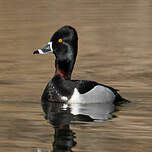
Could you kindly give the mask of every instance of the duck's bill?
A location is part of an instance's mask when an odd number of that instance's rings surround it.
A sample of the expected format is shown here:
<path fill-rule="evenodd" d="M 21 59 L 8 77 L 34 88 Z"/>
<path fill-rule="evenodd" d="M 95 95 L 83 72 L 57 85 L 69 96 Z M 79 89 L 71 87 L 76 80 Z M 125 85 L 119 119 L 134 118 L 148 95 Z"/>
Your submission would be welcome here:
<path fill-rule="evenodd" d="M 44 48 L 40 49 L 37 50 L 32 53 L 35 54 L 42 54 L 53 53 L 52 42 L 49 42 L 48 45 L 47 44 Z"/>

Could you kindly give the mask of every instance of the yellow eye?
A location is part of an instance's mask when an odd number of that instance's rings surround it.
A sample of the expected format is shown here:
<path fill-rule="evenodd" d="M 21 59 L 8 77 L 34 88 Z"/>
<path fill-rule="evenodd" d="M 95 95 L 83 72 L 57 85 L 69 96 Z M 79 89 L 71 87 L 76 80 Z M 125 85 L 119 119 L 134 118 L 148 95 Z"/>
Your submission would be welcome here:
<path fill-rule="evenodd" d="M 61 43 L 63 42 L 63 39 L 58 39 L 58 42 Z"/>

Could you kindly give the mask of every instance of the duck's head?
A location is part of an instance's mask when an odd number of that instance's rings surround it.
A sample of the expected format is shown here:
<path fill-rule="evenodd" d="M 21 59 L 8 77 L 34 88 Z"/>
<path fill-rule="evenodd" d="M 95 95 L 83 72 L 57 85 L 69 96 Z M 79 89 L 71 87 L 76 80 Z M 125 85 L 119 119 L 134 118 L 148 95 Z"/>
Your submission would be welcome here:
<path fill-rule="evenodd" d="M 78 42 L 78 38 L 76 30 L 73 27 L 69 26 L 64 26 L 55 32 L 50 40 L 50 41 L 44 48 L 40 49 L 37 50 L 32 53 L 35 54 L 42 54 L 53 53 L 56 57 L 55 65 L 56 69 L 56 73 L 55 74 L 60 76 L 65 79 L 70 79 L 71 77 L 71 75 L 74 65 L 77 54 Z"/>

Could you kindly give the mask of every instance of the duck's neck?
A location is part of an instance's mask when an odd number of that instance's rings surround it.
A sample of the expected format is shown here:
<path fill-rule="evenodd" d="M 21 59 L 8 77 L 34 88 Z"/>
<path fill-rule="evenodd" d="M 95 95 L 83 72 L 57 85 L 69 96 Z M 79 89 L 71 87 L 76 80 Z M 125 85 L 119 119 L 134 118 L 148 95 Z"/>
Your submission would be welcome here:
<path fill-rule="evenodd" d="M 56 71 L 55 72 L 55 77 L 57 75 L 61 77 L 63 79 L 69 79 L 70 81 L 72 72 L 74 66 L 75 60 L 61 60 L 63 61 L 56 59 L 55 64 Z"/>

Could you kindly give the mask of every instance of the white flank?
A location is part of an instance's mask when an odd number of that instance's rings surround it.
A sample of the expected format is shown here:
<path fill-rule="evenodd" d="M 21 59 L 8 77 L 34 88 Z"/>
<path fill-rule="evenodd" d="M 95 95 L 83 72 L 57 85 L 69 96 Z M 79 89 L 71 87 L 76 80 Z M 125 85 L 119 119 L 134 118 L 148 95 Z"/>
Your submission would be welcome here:
<path fill-rule="evenodd" d="M 92 90 L 91 88 L 91 90 L 84 94 L 80 94 L 76 88 L 75 87 L 74 92 L 72 96 L 68 102 L 71 103 L 111 103 L 115 100 L 115 96 L 113 92 L 108 88 L 100 85 L 95 86 Z"/>

